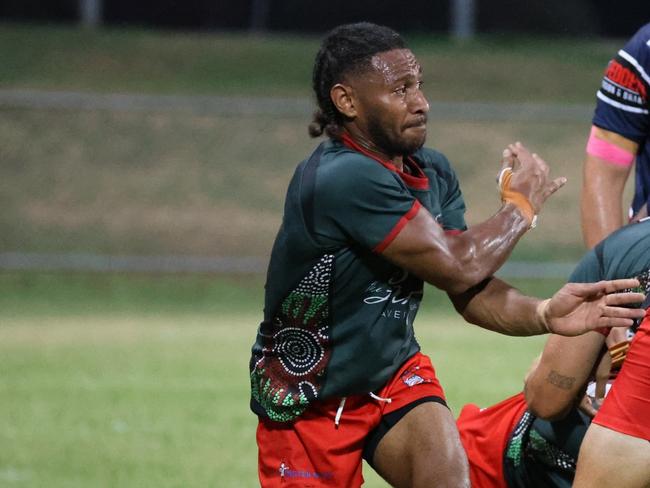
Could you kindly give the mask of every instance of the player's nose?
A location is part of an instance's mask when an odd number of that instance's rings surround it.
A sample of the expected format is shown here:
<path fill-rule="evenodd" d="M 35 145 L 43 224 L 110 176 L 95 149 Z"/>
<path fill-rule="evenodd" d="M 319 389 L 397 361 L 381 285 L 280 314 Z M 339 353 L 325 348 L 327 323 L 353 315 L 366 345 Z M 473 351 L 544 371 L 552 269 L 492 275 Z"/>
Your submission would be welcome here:
<path fill-rule="evenodd" d="M 411 100 L 411 111 L 414 113 L 420 113 L 424 114 L 428 113 L 430 107 L 427 99 L 424 94 L 421 90 L 417 90 Z"/>

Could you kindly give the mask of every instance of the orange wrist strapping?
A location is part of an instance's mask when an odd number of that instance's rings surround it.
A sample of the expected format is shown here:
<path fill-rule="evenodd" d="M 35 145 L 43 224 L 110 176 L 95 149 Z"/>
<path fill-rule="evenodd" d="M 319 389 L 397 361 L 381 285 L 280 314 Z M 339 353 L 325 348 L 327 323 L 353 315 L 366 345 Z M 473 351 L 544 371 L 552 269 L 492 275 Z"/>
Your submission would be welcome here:
<path fill-rule="evenodd" d="M 620 368 L 628 352 L 630 343 L 627 340 L 612 346 L 608 348 L 611 357 L 612 365 L 611 367 L 614 369 Z"/>
<path fill-rule="evenodd" d="M 499 178 L 499 187 L 501 194 L 502 203 L 512 203 L 520 210 L 529 223 L 531 228 L 535 227 L 536 217 L 534 209 L 531 203 L 524 195 L 519 192 L 514 191 L 510 189 L 510 184 L 513 172 L 510 168 L 505 168 L 502 172 Z"/>

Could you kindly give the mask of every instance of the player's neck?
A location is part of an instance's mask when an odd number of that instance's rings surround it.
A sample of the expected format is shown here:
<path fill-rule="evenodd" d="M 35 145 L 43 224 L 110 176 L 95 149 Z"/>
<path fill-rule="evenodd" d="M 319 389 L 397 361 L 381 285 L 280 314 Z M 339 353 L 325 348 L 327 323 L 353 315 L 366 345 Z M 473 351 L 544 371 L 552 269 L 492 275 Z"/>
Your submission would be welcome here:
<path fill-rule="evenodd" d="M 343 136 L 344 142 L 361 152 L 375 159 L 379 159 L 385 163 L 389 163 L 396 167 L 400 171 L 405 171 L 404 159 L 402 155 L 390 155 L 370 140 L 359 133 L 352 133 L 352 131 L 346 130 Z"/>

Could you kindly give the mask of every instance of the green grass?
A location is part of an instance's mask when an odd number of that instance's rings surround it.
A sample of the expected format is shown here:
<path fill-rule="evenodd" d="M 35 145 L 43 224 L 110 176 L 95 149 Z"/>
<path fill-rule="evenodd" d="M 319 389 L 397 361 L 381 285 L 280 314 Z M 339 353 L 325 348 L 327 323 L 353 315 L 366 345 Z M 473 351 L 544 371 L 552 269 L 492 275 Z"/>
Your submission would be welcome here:
<path fill-rule="evenodd" d="M 286 37 L 259 38 L 233 34 L 197 34 L 138 30 L 110 29 L 94 32 L 70 27 L 3 25 L 0 29 L 0 51 L 7 65 L 0 76 L 0 86 L 39 89 L 59 89 L 106 92 L 119 91 L 202 94 L 263 93 L 267 95 L 294 93 L 296 88 L 303 97 L 309 93 L 310 65 L 317 46 L 317 41 Z"/>
<path fill-rule="evenodd" d="M 94 315 L 138 315 L 155 314 L 159 316 L 166 314 L 211 315 L 218 317 L 224 314 L 258 315 L 254 322 L 258 323 L 261 319 L 264 290 L 264 277 L 256 274 L 247 275 L 175 274 L 56 272 L 16 272 L 2 271 L 0 275 L 0 324 L 4 324 L 6 320 L 24 317 L 40 318 Z M 454 315 L 454 311 L 445 294 L 428 285 L 420 311 L 425 314 Z M 560 280 L 511 280 L 512 284 L 524 293 L 542 297 L 550 296 L 561 284 Z"/>
<path fill-rule="evenodd" d="M 182 314 L 220 315 L 224 313 L 235 314 L 261 314 L 263 303 L 263 277 L 256 275 L 232 275 L 170 274 L 145 274 L 89 273 L 1 272 L 0 277 L 0 316 L 4 319 L 28 316 L 48 318 L 55 317 L 94 315 L 102 316 L 155 314 L 161 316 L 167 313 Z"/>
<path fill-rule="evenodd" d="M 159 487 L 256 487 L 255 417 L 248 411 L 248 355 L 261 314 L 262 284 L 259 277 L 200 277 L 189 275 L 157 275 L 2 273 L 0 281 L 0 485 L 22 487 L 152 486 Z M 465 324 L 455 316 L 444 296 L 430 289 L 415 327 L 424 351 L 431 355 L 454 412 L 469 401 L 486 406 L 520 390 L 528 364 L 540 349 L 544 338 L 507 338 Z M 555 282 L 521 282 L 522 289 L 545 296 L 559 284 Z M 367 487 L 386 487 L 366 466 Z"/>
<path fill-rule="evenodd" d="M 303 95 L 310 89 L 303 84 L 309 76 L 309 66 L 317 43 L 288 38 L 275 38 L 261 39 L 232 34 L 226 35 L 163 33 L 141 30 L 114 29 L 95 32 L 66 27 L 42 27 L 5 25 L 0 28 L 3 58 L 8 64 L 0 78 L 0 85 L 11 87 L 58 89 L 70 89 L 86 91 L 128 91 L 162 93 L 207 93 L 264 92 L 268 94 L 287 93 L 287 83 L 291 88 L 300 87 Z"/>
<path fill-rule="evenodd" d="M 150 316 L 137 314 L 114 317 L 87 315 L 60 318 L 12 320 L 2 331 L 2 438 L 0 480 L 10 472 L 18 473 L 20 486 L 254 486 L 253 421 L 246 411 L 245 384 L 245 335 L 232 334 L 232 328 L 244 329 L 247 317 L 224 317 L 229 323 L 215 326 L 213 317 L 181 314 Z"/>
<path fill-rule="evenodd" d="M 0 87 L 120 92 L 125 91 L 163 93 L 310 96 L 311 67 L 320 38 L 282 35 L 254 36 L 230 33 L 186 33 L 113 28 L 94 31 L 58 26 L 29 26 L 6 24 L 0 26 L 0 56 L 3 60 L 3 69 L 0 75 Z M 510 37 L 482 37 L 470 43 L 456 43 L 438 36 L 404 34 L 424 67 L 427 91 L 435 100 L 479 100 L 592 102 L 594 91 L 606 63 L 619 45 L 616 41 Z"/>

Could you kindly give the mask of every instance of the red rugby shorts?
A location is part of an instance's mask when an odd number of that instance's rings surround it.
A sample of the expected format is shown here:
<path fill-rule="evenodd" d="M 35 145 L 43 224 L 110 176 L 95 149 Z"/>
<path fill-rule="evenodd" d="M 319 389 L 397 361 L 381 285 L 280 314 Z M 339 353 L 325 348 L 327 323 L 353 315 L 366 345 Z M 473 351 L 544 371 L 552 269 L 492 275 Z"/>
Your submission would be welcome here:
<path fill-rule="evenodd" d="M 650 313 L 647 313 L 631 344 L 621 370 L 611 388 L 593 422 L 597 424 L 619 432 L 650 441 Z"/>
<path fill-rule="evenodd" d="M 391 398 L 390 402 L 375 399 L 368 395 L 347 396 L 338 426 L 335 425 L 335 417 L 341 402 L 341 397 L 314 403 L 304 414 L 291 423 L 280 423 L 260 418 L 257 431 L 257 441 L 259 450 L 258 465 L 259 478 L 262 487 L 339 487 L 354 488 L 363 484 L 362 469 L 362 455 L 366 437 L 379 425 L 382 417 L 424 397 L 438 397 L 444 400 L 444 393 L 429 358 L 418 352 L 403 364 L 401 368 L 376 395 L 384 399 Z"/>

